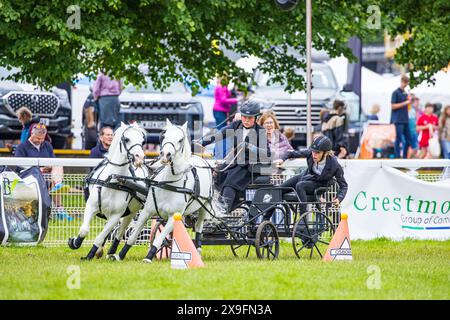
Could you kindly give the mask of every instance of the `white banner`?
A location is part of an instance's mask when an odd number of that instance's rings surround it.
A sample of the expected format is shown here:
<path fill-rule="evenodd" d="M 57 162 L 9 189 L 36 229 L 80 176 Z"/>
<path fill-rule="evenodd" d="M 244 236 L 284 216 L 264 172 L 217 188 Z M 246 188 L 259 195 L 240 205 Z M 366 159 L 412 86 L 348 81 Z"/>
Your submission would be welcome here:
<path fill-rule="evenodd" d="M 386 237 L 399 240 L 405 238 L 428 239 L 450 239 L 450 180 L 435 183 L 427 182 L 411 177 L 396 169 L 389 167 L 372 167 L 360 166 L 356 163 L 348 163 L 344 170 L 349 187 L 346 197 L 342 203 L 342 212 L 349 215 L 348 219 L 351 239 L 370 239 L 378 237 Z"/>

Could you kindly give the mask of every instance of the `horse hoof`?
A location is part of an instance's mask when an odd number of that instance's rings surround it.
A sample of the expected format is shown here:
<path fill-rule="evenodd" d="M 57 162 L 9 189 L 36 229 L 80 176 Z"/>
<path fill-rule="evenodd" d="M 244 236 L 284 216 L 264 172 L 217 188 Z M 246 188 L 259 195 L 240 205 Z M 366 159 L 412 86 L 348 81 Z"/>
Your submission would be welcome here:
<path fill-rule="evenodd" d="M 85 257 L 81 257 L 80 260 L 83 261 L 91 261 L 92 259 L 93 258 Z"/>
<path fill-rule="evenodd" d="M 95 255 L 97 259 L 100 259 L 103 255 L 103 248 L 99 248 L 96 253 Z"/>
<path fill-rule="evenodd" d="M 145 258 L 141 261 L 144 263 L 151 264 L 152 262 L 152 260 L 147 258 Z"/>
<path fill-rule="evenodd" d="M 202 248 L 200 247 L 196 249 L 198 250 L 197 251 L 200 256 L 202 255 Z"/>
<path fill-rule="evenodd" d="M 68 243 L 69 248 L 73 250 L 79 249 L 80 248 L 76 246 L 75 243 L 75 238 L 71 237 L 73 238 L 69 238 Z"/>
<path fill-rule="evenodd" d="M 112 254 L 114 255 L 109 255 L 108 258 L 110 261 L 121 261 L 120 256 L 117 254 Z"/>

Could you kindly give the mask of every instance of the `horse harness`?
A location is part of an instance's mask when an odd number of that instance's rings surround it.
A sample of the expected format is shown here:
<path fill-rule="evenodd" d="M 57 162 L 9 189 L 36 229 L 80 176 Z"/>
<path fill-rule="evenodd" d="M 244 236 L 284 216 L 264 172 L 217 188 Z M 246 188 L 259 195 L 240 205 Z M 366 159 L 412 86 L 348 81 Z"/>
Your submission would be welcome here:
<path fill-rule="evenodd" d="M 129 126 L 122 133 L 120 144 L 120 151 L 122 154 L 122 145 L 127 153 L 127 161 L 123 163 L 115 163 L 105 157 L 84 179 L 85 189 L 87 189 L 90 184 L 97 185 L 98 195 L 98 202 L 99 212 L 97 215 L 102 218 L 107 218 L 102 213 L 101 202 L 101 192 L 103 187 L 128 193 L 126 201 L 131 194 L 131 199 L 135 199 L 143 205 L 145 203 L 139 198 L 137 190 L 124 184 L 110 181 L 114 179 L 121 180 L 128 179 L 131 177 L 118 175 L 111 175 L 105 180 L 100 180 L 99 177 L 108 164 L 121 167 L 124 166 L 129 165 L 129 171 L 134 181 L 141 180 L 146 180 L 136 177 L 135 171 L 132 165 L 133 157 L 130 151 L 136 146 L 142 146 L 143 144 L 136 143 L 130 147 L 127 147 L 127 143 L 129 142 L 129 138 L 124 135 L 127 130 L 134 127 Z M 97 178 L 92 178 L 95 172 L 103 166 L 103 170 L 99 173 Z M 143 137 L 143 143 L 145 143 L 146 138 L 144 133 L 142 133 Z"/>
<path fill-rule="evenodd" d="M 179 174 L 184 174 L 180 179 L 174 181 L 170 181 L 150 182 L 150 187 L 152 194 L 153 201 L 157 214 L 161 217 L 156 198 L 155 189 L 158 188 L 169 191 L 179 193 L 183 193 L 187 203 L 184 209 L 183 215 L 191 205 L 193 203 L 196 201 L 206 210 L 210 212 L 200 200 L 205 200 L 210 203 L 212 198 L 213 191 L 211 186 L 208 197 L 200 196 L 200 181 L 198 175 L 196 166 L 191 166 Z M 186 184 L 188 180 L 188 172 L 192 173 L 194 180 L 194 185 L 193 189 L 186 188 Z M 179 187 L 171 185 L 170 183 L 178 182 L 183 179 L 184 176 L 183 187 Z M 188 195 L 190 197 L 188 200 Z"/>

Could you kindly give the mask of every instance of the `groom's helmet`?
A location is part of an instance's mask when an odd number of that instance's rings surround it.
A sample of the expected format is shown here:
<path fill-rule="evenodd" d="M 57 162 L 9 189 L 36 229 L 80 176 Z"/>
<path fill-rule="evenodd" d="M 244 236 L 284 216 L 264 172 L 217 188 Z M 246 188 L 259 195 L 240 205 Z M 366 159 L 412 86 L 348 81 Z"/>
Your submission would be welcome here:
<path fill-rule="evenodd" d="M 324 151 L 324 152 L 329 151 L 332 149 L 332 143 L 330 139 L 328 137 L 324 136 L 320 136 L 316 138 L 315 138 L 310 147 L 310 151 L 311 150 L 315 152 L 319 152 Z"/>

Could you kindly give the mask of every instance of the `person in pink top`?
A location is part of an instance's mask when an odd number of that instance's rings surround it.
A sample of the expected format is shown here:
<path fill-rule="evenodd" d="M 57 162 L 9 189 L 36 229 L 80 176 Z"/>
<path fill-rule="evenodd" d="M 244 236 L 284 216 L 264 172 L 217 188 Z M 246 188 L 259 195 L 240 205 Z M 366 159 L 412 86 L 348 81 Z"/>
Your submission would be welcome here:
<path fill-rule="evenodd" d="M 428 152 L 429 141 L 434 132 L 434 131 L 438 129 L 438 117 L 433 114 L 434 109 L 434 105 L 430 103 L 426 103 L 424 113 L 418 118 L 416 129 L 421 132 L 421 137 L 419 142 L 420 152 L 419 158 L 424 159 Z"/>
<path fill-rule="evenodd" d="M 120 105 L 119 96 L 122 91 L 122 82 L 119 80 L 112 79 L 108 76 L 100 72 L 94 84 L 93 89 L 93 96 L 95 101 L 98 101 L 99 111 L 99 119 L 100 129 L 106 126 L 112 127 L 114 129 L 120 126 L 120 117 L 119 119 Z"/>
<path fill-rule="evenodd" d="M 215 102 L 213 108 L 213 113 L 216 123 L 216 129 L 219 130 L 227 125 L 227 119 L 232 105 L 237 103 L 238 99 L 231 97 L 231 93 L 227 86 L 228 84 L 228 79 L 225 77 L 218 77 L 216 86 L 214 94 Z"/>

